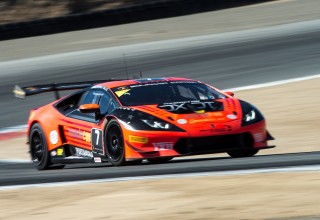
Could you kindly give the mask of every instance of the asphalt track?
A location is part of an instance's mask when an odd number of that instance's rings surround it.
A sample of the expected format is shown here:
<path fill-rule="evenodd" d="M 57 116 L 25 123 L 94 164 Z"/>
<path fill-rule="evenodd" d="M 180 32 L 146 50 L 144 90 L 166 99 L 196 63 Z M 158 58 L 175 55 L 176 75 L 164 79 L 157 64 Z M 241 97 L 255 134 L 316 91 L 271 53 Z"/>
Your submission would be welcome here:
<path fill-rule="evenodd" d="M 165 164 L 149 164 L 146 162 L 141 165 L 118 167 L 114 167 L 108 164 L 80 165 L 68 165 L 62 170 L 56 170 L 38 171 L 29 163 L 7 164 L 0 164 L 0 186 L 7 186 L 32 184 L 75 181 L 101 179 L 128 177 L 133 177 L 175 174 L 181 174 L 205 172 L 246 170 L 264 168 L 276 168 L 293 166 L 316 165 L 320 164 L 320 152 L 315 152 L 311 153 L 304 153 L 262 156 L 257 156 L 249 158 L 243 158 L 235 159 L 228 157 L 192 159 L 177 159 Z"/>

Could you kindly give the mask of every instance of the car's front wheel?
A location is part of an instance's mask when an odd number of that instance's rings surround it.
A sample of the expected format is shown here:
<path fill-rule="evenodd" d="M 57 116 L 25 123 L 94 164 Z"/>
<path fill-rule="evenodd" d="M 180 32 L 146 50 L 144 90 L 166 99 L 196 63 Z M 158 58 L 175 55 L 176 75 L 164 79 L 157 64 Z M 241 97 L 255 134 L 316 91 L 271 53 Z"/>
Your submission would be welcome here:
<path fill-rule="evenodd" d="M 106 155 L 110 163 L 115 166 L 120 166 L 125 165 L 125 152 L 124 143 L 121 126 L 119 124 L 116 119 L 111 119 L 107 126 L 105 130 L 105 137 Z"/>
<path fill-rule="evenodd" d="M 238 150 L 232 151 L 227 152 L 229 156 L 231 156 L 233 158 L 250 157 L 251 157 L 258 153 L 259 150 L 257 149 L 246 149 L 242 150 Z"/>
<path fill-rule="evenodd" d="M 45 135 L 40 125 L 36 123 L 32 127 L 30 131 L 29 141 L 30 145 L 30 149 L 31 159 L 34 166 L 39 170 L 44 170 L 46 169 L 51 165 L 49 156 L 48 151 L 48 147 Z"/>

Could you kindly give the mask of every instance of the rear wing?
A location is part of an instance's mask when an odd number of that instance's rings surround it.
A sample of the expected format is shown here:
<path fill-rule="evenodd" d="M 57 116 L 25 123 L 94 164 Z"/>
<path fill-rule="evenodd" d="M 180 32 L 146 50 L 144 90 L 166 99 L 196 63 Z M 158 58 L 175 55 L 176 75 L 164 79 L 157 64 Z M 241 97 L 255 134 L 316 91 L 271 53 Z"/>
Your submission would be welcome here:
<path fill-rule="evenodd" d="M 24 99 L 28 96 L 34 95 L 47 92 L 55 92 L 55 97 L 56 99 L 60 99 L 60 97 L 58 91 L 74 90 L 87 88 L 93 86 L 97 84 L 114 81 L 121 81 L 124 79 L 108 79 L 110 80 L 105 80 L 87 81 L 83 82 L 63 83 L 55 83 L 42 85 L 38 85 L 25 87 L 21 87 L 17 85 L 14 86 L 14 88 L 13 92 L 15 97 L 17 98 Z"/>

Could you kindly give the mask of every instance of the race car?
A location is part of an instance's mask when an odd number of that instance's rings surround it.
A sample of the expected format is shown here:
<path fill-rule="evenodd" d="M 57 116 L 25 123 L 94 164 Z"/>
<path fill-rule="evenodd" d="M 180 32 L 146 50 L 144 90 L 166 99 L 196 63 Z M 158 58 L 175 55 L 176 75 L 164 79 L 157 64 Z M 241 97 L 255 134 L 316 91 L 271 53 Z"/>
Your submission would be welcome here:
<path fill-rule="evenodd" d="M 28 143 L 33 164 L 38 170 L 43 170 L 58 164 L 62 168 L 65 164 L 76 163 L 97 163 L 108 162 L 115 166 L 120 166 L 133 163 L 141 163 L 143 159 L 153 163 L 167 162 L 174 157 L 227 152 L 231 157 L 249 157 L 254 155 L 260 150 L 275 147 L 267 145 L 267 140 L 274 140 L 266 129 L 266 122 L 260 111 L 254 106 L 244 101 L 235 98 L 233 92 L 224 92 L 202 82 L 191 79 L 169 77 L 171 78 L 147 78 L 127 80 L 108 80 L 31 86 L 27 87 L 15 86 L 14 91 L 15 96 L 20 98 L 45 92 L 55 92 L 57 100 L 39 108 L 31 110 L 28 122 Z M 75 93 L 62 98 L 59 97 L 59 91 L 78 89 Z"/>

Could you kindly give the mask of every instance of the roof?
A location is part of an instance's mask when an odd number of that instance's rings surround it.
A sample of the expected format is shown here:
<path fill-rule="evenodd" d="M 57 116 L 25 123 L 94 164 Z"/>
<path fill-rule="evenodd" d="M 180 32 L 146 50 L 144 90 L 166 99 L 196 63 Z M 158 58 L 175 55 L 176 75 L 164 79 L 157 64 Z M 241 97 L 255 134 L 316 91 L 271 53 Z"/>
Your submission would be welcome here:
<path fill-rule="evenodd" d="M 97 85 L 99 86 L 103 86 L 107 88 L 113 88 L 123 86 L 139 84 L 143 84 L 159 82 L 178 81 L 194 81 L 196 80 L 186 78 L 170 77 L 162 77 L 160 78 L 145 78 L 139 79 L 123 80 L 107 82 Z"/>

